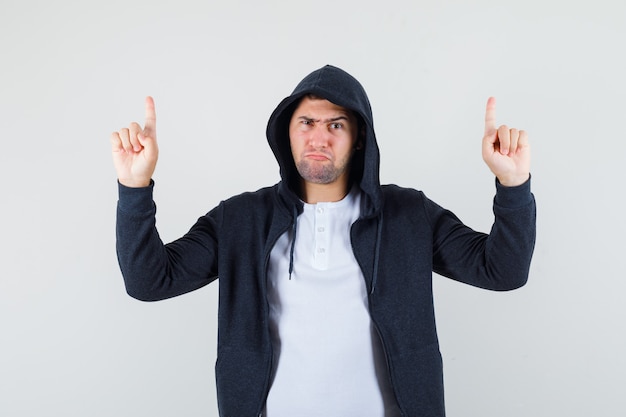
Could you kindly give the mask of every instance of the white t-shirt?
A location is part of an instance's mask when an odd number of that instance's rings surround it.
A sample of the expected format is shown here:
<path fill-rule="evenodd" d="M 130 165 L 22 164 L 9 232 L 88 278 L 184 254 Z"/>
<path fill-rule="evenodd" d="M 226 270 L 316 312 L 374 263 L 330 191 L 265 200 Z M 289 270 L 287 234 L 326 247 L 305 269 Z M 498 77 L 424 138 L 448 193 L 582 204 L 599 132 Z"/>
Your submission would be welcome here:
<path fill-rule="evenodd" d="M 340 202 L 306 204 L 297 222 L 293 273 L 289 280 L 289 264 L 292 235 L 291 231 L 280 237 L 271 253 L 268 274 L 268 298 L 270 309 L 270 325 L 274 354 L 273 380 L 266 404 L 265 417 L 344 417 L 349 416 L 370 417 L 387 417 L 399 415 L 391 389 L 385 360 L 378 335 L 371 322 L 364 278 L 353 254 L 350 241 L 350 227 L 359 216 L 360 194 L 356 188 Z"/>

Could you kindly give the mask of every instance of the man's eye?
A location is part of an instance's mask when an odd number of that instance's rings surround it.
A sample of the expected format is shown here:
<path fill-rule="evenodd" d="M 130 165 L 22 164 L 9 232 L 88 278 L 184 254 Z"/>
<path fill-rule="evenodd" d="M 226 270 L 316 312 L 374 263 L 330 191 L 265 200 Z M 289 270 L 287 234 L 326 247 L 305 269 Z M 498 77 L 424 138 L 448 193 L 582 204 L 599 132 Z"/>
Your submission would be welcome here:
<path fill-rule="evenodd" d="M 343 124 L 341 123 L 332 123 L 331 126 L 332 129 L 341 129 L 343 126 Z"/>

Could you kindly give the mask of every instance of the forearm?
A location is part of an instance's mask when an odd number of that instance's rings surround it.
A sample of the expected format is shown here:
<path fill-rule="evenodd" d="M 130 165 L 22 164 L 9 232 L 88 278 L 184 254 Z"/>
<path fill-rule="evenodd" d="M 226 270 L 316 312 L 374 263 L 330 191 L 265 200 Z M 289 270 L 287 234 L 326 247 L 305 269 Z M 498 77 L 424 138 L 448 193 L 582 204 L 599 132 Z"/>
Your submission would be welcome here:
<path fill-rule="evenodd" d="M 494 201 L 493 211 L 495 216 L 494 223 L 486 243 L 485 254 L 485 262 L 489 275 L 500 282 L 506 283 L 504 289 L 513 289 L 524 285 L 527 281 L 536 238 L 536 206 L 534 198 L 530 190 L 530 178 L 520 186 L 506 187 L 497 183 L 497 191 Z"/>

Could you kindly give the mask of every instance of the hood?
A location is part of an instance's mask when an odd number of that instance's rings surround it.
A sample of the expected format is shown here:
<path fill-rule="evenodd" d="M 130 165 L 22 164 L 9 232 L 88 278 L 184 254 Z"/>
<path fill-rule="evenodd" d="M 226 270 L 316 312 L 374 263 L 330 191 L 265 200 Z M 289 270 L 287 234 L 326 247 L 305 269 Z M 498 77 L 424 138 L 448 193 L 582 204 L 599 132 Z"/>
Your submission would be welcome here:
<path fill-rule="evenodd" d="M 292 114 L 303 95 L 313 94 L 354 112 L 359 118 L 364 131 L 363 148 L 356 152 L 351 163 L 351 178 L 361 189 L 365 198 L 362 215 L 372 215 L 380 210 L 382 195 L 379 178 L 380 155 L 374 131 L 371 106 L 366 93 L 361 84 L 352 76 L 341 69 L 330 65 L 326 65 L 308 75 L 297 85 L 292 94 L 281 101 L 270 117 L 266 133 L 269 144 L 278 162 L 283 185 L 287 186 L 292 193 L 297 195 L 300 179 L 291 153 L 288 129 Z"/>

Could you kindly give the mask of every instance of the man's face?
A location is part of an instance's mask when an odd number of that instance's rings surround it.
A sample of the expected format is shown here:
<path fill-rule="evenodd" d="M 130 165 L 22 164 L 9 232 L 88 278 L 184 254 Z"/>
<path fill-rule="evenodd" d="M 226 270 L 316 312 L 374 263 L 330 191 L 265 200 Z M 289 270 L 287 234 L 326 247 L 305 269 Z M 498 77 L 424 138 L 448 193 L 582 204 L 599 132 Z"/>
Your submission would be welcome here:
<path fill-rule="evenodd" d="M 299 174 L 306 182 L 318 184 L 335 184 L 339 182 L 348 182 L 349 165 L 357 140 L 357 133 L 358 129 L 356 117 L 351 112 L 324 99 L 315 99 L 304 97 L 292 115 L 289 127 L 289 133 L 292 155 Z"/>

